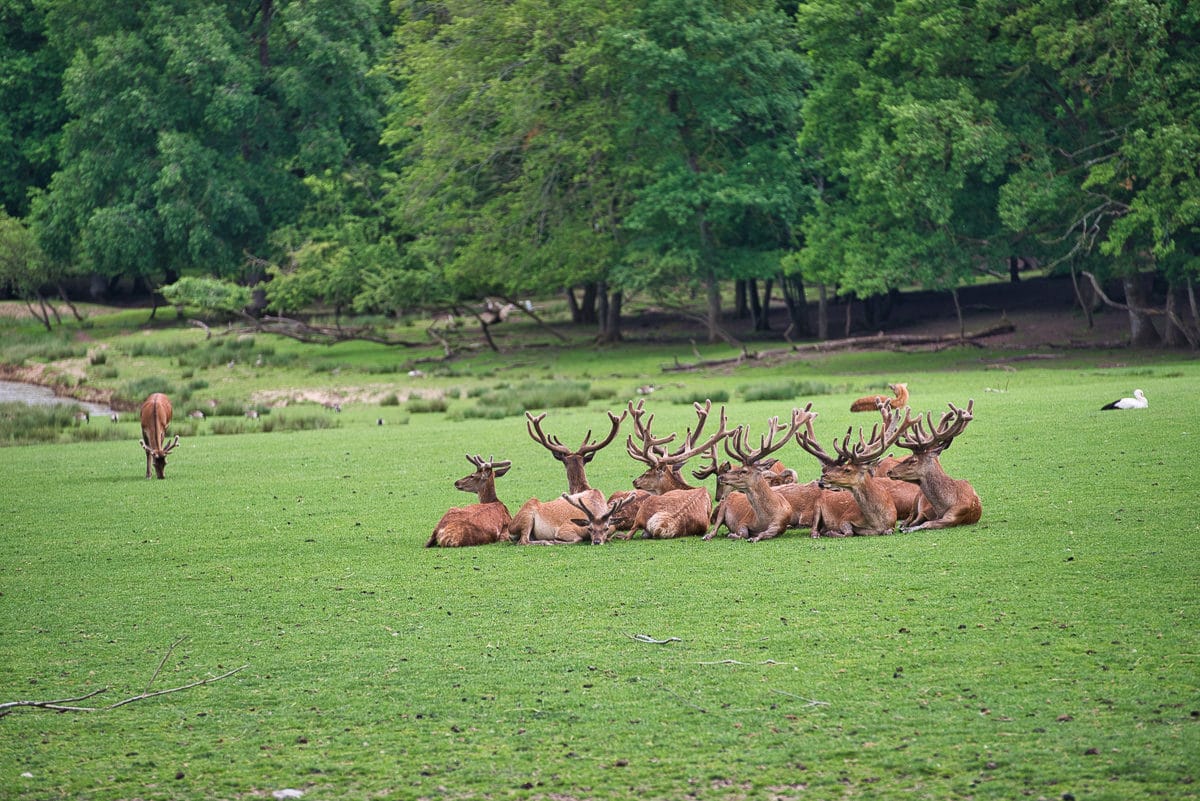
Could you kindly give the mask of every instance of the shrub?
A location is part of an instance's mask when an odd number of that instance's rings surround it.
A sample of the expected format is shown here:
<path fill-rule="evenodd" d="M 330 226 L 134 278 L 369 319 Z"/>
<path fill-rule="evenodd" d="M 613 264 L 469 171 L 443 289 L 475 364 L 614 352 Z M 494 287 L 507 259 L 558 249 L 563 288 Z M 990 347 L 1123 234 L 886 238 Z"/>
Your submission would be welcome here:
<path fill-rule="evenodd" d="M 396 393 L 390 393 L 381 399 L 379 403 L 380 406 L 400 406 L 400 399 Z"/>
<path fill-rule="evenodd" d="M 449 405 L 446 397 L 433 397 L 429 398 L 417 397 L 411 397 L 406 404 L 406 409 L 411 413 L 422 413 L 445 412 Z"/>
<path fill-rule="evenodd" d="M 117 391 L 117 395 L 124 400 L 140 404 L 148 395 L 157 392 L 165 393 L 169 397 L 180 394 L 177 387 L 166 379 L 158 376 L 150 376 L 128 382 Z"/>
<path fill-rule="evenodd" d="M 291 415 L 277 414 L 261 421 L 262 432 L 285 431 L 298 431 L 334 428 L 339 426 L 340 422 L 330 417 L 321 415 Z"/>
<path fill-rule="evenodd" d="M 833 388 L 826 383 L 803 380 L 803 381 L 778 382 L 765 384 L 743 385 L 737 389 L 745 401 L 786 401 L 816 395 L 825 395 L 833 393 Z"/>
<path fill-rule="evenodd" d="M 699 403 L 703 404 L 710 400 L 714 403 L 726 403 L 730 400 L 730 396 L 728 392 L 723 390 L 719 390 L 715 392 L 707 392 L 699 390 L 692 390 L 673 394 L 668 397 L 668 401 L 675 404 L 681 404 L 690 405 L 694 403 Z"/>

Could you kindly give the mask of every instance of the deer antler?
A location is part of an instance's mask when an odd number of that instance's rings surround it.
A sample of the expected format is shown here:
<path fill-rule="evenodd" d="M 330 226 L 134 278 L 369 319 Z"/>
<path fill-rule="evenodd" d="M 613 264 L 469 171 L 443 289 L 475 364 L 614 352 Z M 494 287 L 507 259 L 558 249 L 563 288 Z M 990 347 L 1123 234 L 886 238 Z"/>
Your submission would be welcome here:
<path fill-rule="evenodd" d="M 498 462 L 494 461 L 494 457 L 490 456 L 485 462 L 480 454 L 475 456 L 466 453 L 466 459 L 470 462 L 479 470 L 485 470 L 489 469 L 498 472 L 511 466 L 511 460 L 502 460 Z"/>
<path fill-rule="evenodd" d="M 808 424 L 815 415 L 810 404 L 803 409 L 793 409 L 790 424 L 784 425 L 780 423 L 778 416 L 772 417 L 768 423 L 769 431 L 760 437 L 760 445 L 756 450 L 750 450 L 746 443 L 749 429 L 745 426 L 737 426 L 725 443 L 726 452 L 733 458 L 748 466 L 760 463 L 772 453 L 778 450 L 796 434 L 802 425 Z M 782 438 L 778 435 L 786 430 Z"/>
<path fill-rule="evenodd" d="M 634 444 L 632 436 L 627 439 L 627 450 L 634 459 L 654 467 L 669 465 L 681 465 L 698 454 L 713 447 L 729 434 L 725 407 L 721 406 L 718 430 L 702 443 L 697 444 L 711 410 L 712 400 L 707 400 L 703 406 L 697 402 L 693 404 L 698 419 L 695 429 L 688 428 L 683 442 L 676 450 L 668 452 L 664 447 L 675 440 L 676 433 L 663 437 L 654 437 L 651 430 L 653 415 L 643 422 L 644 402 L 640 401 L 636 407 L 630 404 L 629 411 L 634 421 L 635 432 L 642 441 L 640 448 Z"/>
<path fill-rule="evenodd" d="M 584 457 L 585 462 L 590 460 L 596 452 L 607 446 L 615 437 L 626 414 L 624 410 L 619 416 L 610 411 L 608 413 L 611 423 L 611 429 L 608 435 L 600 442 L 591 442 L 592 430 L 588 430 L 579 448 L 573 451 L 562 443 L 557 437 L 545 434 L 541 427 L 542 420 L 546 417 L 546 413 L 535 416 L 526 411 L 527 429 L 531 437 L 550 451 L 560 461 L 569 456 L 574 455 Z"/>
<path fill-rule="evenodd" d="M 973 418 L 973 399 L 969 399 L 966 409 L 959 408 L 952 403 L 948 403 L 950 411 L 944 413 L 935 427 L 931 412 L 927 412 L 924 418 L 919 416 L 912 421 L 910 427 L 896 443 L 899 447 L 915 452 L 926 452 L 940 447 L 943 451 L 962 432 Z"/>
<path fill-rule="evenodd" d="M 881 432 L 878 424 L 873 427 L 870 439 L 865 439 L 861 427 L 859 431 L 858 442 L 851 447 L 850 443 L 853 427 L 849 429 L 840 444 L 835 439 L 834 448 L 839 457 L 837 461 L 844 463 L 865 464 L 878 461 L 891 446 L 895 444 L 903 432 L 913 424 L 910 410 L 906 407 L 902 410 L 885 411 L 886 402 L 880 402 L 879 407 L 884 419 L 883 428 Z"/>
<path fill-rule="evenodd" d="M 603 521 L 635 499 L 634 494 L 628 494 L 616 499 L 609 501 L 605 511 L 597 516 L 579 497 L 568 493 L 562 493 L 561 498 L 568 503 L 583 512 L 587 520 L 593 523 Z"/>

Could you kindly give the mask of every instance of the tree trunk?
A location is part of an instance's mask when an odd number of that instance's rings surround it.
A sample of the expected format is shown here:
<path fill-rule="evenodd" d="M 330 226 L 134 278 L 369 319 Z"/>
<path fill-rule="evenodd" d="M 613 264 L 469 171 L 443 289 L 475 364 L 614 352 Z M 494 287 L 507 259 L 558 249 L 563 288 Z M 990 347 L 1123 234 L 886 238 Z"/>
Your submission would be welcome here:
<path fill-rule="evenodd" d="M 852 322 L 853 296 L 849 295 L 846 298 L 844 324 L 844 337 L 849 338 L 852 330 Z"/>
<path fill-rule="evenodd" d="M 757 283 L 756 279 L 751 279 L 744 281 L 739 281 L 739 283 L 744 283 L 748 302 L 752 329 L 756 331 L 760 330 L 760 322 L 762 315 L 762 307 L 759 299 Z"/>
<path fill-rule="evenodd" d="M 48 332 L 52 331 L 52 327 L 49 320 L 49 315 L 46 313 L 44 307 L 41 312 L 40 312 L 35 308 L 30 300 L 26 296 L 26 305 L 33 316 L 41 322 Z"/>
<path fill-rule="evenodd" d="M 762 300 L 755 322 L 755 330 L 765 332 L 771 330 L 770 323 L 770 309 L 771 297 L 774 286 L 774 279 L 767 279 L 764 284 Z"/>
<path fill-rule="evenodd" d="M 1090 331 L 1094 326 L 1094 318 L 1093 313 L 1095 309 L 1095 305 L 1098 300 L 1090 282 L 1081 286 L 1076 273 L 1074 262 L 1071 263 L 1071 276 L 1076 298 L 1085 314 L 1087 322 L 1087 327 Z"/>
<path fill-rule="evenodd" d="M 748 303 L 748 293 L 747 280 L 738 278 L 735 282 L 735 309 L 734 313 L 736 319 L 744 319 L 753 312 Z M 754 284 L 751 280 L 750 285 Z"/>
<path fill-rule="evenodd" d="M 798 277 L 781 276 L 780 282 L 786 307 L 789 315 L 790 331 L 799 337 L 806 338 L 811 336 L 811 326 L 808 311 L 804 285 L 802 279 Z"/>
<path fill-rule="evenodd" d="M 608 291 L 606 282 L 601 281 L 594 284 L 594 301 L 592 313 L 592 322 L 596 324 L 601 333 L 603 333 L 607 324 L 609 311 L 609 304 Z"/>
<path fill-rule="evenodd" d="M 720 283 L 715 276 L 710 276 L 707 280 L 707 311 L 708 343 L 716 343 L 721 339 L 719 329 L 721 313 Z"/>
<path fill-rule="evenodd" d="M 571 322 L 577 324 L 581 322 L 582 313 L 580 305 L 575 293 L 574 287 L 566 287 L 565 293 L 571 316 Z"/>
<path fill-rule="evenodd" d="M 623 301 L 623 293 L 619 290 L 610 293 L 607 303 L 607 310 L 604 327 L 601 334 L 600 341 L 606 343 L 613 343 L 620 342 L 623 337 L 621 327 L 621 316 Z"/>
<path fill-rule="evenodd" d="M 828 298 L 827 287 L 822 283 L 818 285 L 819 296 L 818 299 L 818 309 L 817 338 L 822 341 L 829 339 Z"/>
<path fill-rule="evenodd" d="M 1161 343 L 1161 338 L 1150 317 L 1141 310 L 1147 308 L 1149 304 L 1145 287 L 1141 274 L 1135 274 L 1122 278 L 1130 324 L 1131 344 L 1136 347 L 1151 347 Z"/>
<path fill-rule="evenodd" d="M 580 317 L 579 322 L 586 324 L 595 324 L 599 322 L 599 318 L 597 310 L 597 301 L 599 293 L 599 287 L 597 282 L 588 282 L 584 287 L 583 297 L 580 310 Z"/>

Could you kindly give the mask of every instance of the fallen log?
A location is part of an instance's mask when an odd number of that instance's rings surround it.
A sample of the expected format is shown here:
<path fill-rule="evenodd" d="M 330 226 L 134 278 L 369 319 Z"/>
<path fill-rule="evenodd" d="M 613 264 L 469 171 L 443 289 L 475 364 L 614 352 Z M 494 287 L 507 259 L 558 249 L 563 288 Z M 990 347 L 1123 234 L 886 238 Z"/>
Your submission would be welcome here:
<path fill-rule="evenodd" d="M 888 349 L 923 346 L 950 346 L 961 344 L 980 346 L 979 340 L 1016 331 L 1015 325 L 1006 319 L 996 325 L 976 332 L 963 334 L 955 333 L 940 335 L 898 334 L 878 334 L 793 345 L 789 348 L 764 351 L 755 353 L 744 350 L 739 356 L 710 360 L 703 360 L 693 363 L 682 363 L 678 359 L 672 364 L 662 366 L 663 372 L 683 372 L 746 362 L 780 358 L 794 354 L 870 348 Z"/>

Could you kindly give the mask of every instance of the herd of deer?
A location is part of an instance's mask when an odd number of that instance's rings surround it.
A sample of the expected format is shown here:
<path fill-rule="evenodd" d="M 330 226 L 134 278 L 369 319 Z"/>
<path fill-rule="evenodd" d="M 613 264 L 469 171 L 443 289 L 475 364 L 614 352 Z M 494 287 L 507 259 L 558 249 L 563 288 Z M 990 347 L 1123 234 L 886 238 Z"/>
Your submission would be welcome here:
<path fill-rule="evenodd" d="M 981 518 L 981 500 L 968 482 L 948 476 L 940 465 L 939 456 L 973 419 L 973 400 L 963 409 L 952 404 L 935 424 L 932 413 L 914 416 L 909 407 L 896 408 L 896 397 L 871 399 L 883 420 L 867 435 L 850 431 L 834 443 L 832 456 L 817 442 L 811 421 L 818 415 L 810 406 L 793 410 L 787 423 L 773 417 L 755 447 L 747 426 L 730 427 L 723 406 L 714 432 L 704 437 L 713 404 L 694 404 L 697 422 L 677 444 L 677 433 L 656 436 L 642 400 L 618 414 L 608 413 L 611 429 L 605 438 L 593 441 L 590 430 L 575 450 L 542 430 L 544 416 L 526 413 L 528 434 L 565 465 L 568 490 L 555 500 L 530 499 L 512 516 L 496 494 L 495 479 L 507 473 L 512 463 L 468 455 L 476 470 L 454 483 L 459 490 L 478 494 L 478 503 L 448 510 L 434 529 L 425 546 L 455 547 L 511 541 L 517 544 L 601 543 L 638 534 L 653 540 L 697 535 L 710 540 L 724 526 L 729 537 L 753 542 L 777 536 L 789 528 L 809 528 L 813 537 L 888 534 L 976 523 Z M 598 451 L 611 444 L 627 417 L 634 427 L 625 442 L 628 454 L 647 468 L 633 480 L 634 489 L 606 495 L 588 484 L 584 469 Z M 820 479 L 803 484 L 773 455 L 792 439 L 821 462 Z M 716 508 L 707 489 L 690 485 L 681 474 L 686 461 L 701 457 L 705 465 L 691 474 L 698 480 L 716 476 Z M 902 460 L 886 454 L 894 446 L 912 452 Z M 894 385 L 897 395 L 907 397 L 905 385 Z M 721 461 L 719 445 L 730 459 Z"/>
<path fill-rule="evenodd" d="M 643 401 L 631 402 L 620 415 L 608 412 L 611 429 L 602 440 L 593 440 L 589 429 L 579 447 L 572 449 L 541 428 L 545 416 L 526 413 L 528 434 L 565 466 L 568 490 L 552 500 L 529 499 L 513 517 L 497 495 L 494 481 L 508 472 L 511 463 L 467 455 L 475 471 L 455 482 L 456 489 L 477 494 L 478 503 L 449 509 L 435 527 L 425 546 L 471 546 L 509 540 L 518 544 L 605 543 L 611 538 L 629 538 L 640 532 L 652 540 L 701 535 L 706 541 L 727 527 L 729 537 L 753 542 L 774 537 L 791 528 L 809 528 L 813 537 L 888 534 L 976 523 L 981 517 L 981 501 L 969 482 L 951 477 L 940 467 L 939 456 L 973 419 L 973 400 L 963 409 L 952 404 L 936 424 L 931 413 L 914 416 L 908 405 L 906 385 L 896 384 L 894 398 L 879 396 L 854 402 L 852 412 L 875 406 L 882 418 L 868 437 L 860 430 L 855 442 L 852 429 L 832 443 L 834 456 L 816 442 L 811 404 L 792 411 L 789 423 L 773 417 L 755 448 L 746 425 L 730 428 L 722 406 L 716 431 L 704 437 L 713 404 L 694 404 L 697 422 L 676 445 L 677 433 L 657 437 Z M 633 480 L 634 489 L 606 496 L 587 482 L 586 465 L 615 439 L 627 416 L 634 427 L 625 444 L 629 455 L 647 468 Z M 163 478 L 167 456 L 180 439 L 166 440 L 173 409 L 167 396 L 155 392 L 141 404 L 141 445 L 146 455 L 146 477 Z M 821 463 L 820 478 L 806 483 L 772 456 L 793 439 Z M 706 488 L 690 485 L 681 474 L 685 464 L 697 456 L 706 462 L 691 474 L 698 480 L 716 477 L 716 508 Z M 893 446 L 912 452 L 902 460 L 885 453 Z M 722 462 L 717 446 L 730 458 Z"/>

